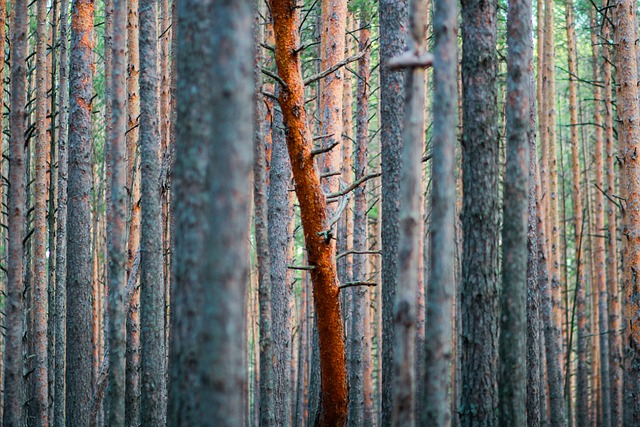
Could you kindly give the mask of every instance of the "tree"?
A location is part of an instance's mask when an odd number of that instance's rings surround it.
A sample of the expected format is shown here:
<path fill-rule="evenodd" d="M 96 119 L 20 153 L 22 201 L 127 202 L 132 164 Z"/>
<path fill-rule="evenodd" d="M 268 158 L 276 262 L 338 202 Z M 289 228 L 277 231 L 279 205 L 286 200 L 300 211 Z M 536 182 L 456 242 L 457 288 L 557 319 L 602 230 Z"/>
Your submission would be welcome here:
<path fill-rule="evenodd" d="M 455 263 L 454 248 L 451 244 L 454 240 L 454 219 L 456 192 L 454 171 L 456 134 L 457 85 L 457 2 L 450 0 L 435 0 L 433 25 L 435 38 L 434 53 L 434 92 L 433 105 L 439 108 L 440 114 L 434 116 L 433 129 L 433 169 L 431 213 L 430 281 L 426 297 L 427 303 L 426 334 L 429 338 L 426 343 L 426 371 L 425 400 L 420 422 L 424 426 L 434 425 L 438 426 L 447 425 L 451 421 L 449 389 L 451 380 L 452 340 L 452 312 L 453 294 L 455 287 L 453 271 Z"/>
<path fill-rule="evenodd" d="M 126 172 L 124 158 L 125 149 L 126 111 L 125 103 L 126 95 L 125 77 L 126 63 L 125 49 L 126 25 L 126 0 L 113 0 L 110 66 L 111 75 L 108 80 L 110 84 L 108 101 L 111 115 L 108 119 L 109 123 L 107 139 L 111 177 L 109 208 L 107 222 L 109 268 L 108 273 L 108 330 L 109 364 L 106 413 L 108 425 L 125 426 L 125 370 L 126 336 L 124 292 L 126 257 L 125 251 L 126 203 Z"/>
<path fill-rule="evenodd" d="M 493 425 L 497 406 L 498 290 L 498 164 L 497 101 L 496 75 L 497 69 L 496 46 L 496 1 L 479 2 L 463 0 L 461 4 L 463 48 L 462 62 L 463 114 L 462 154 L 463 196 L 462 220 L 463 236 L 462 276 L 461 283 L 462 339 L 461 352 L 462 385 L 460 419 L 461 426 L 482 425 Z"/>
<path fill-rule="evenodd" d="M 398 272 L 396 298 L 394 309 L 394 405 L 392 421 L 393 426 L 407 426 L 414 425 L 415 370 L 415 348 L 416 302 L 419 260 L 419 223 L 422 219 L 420 207 L 421 179 L 421 158 L 424 142 L 424 120 L 425 72 L 423 66 L 417 65 L 409 68 L 405 82 L 405 108 L 400 195 L 398 259 Z M 412 0 L 410 4 L 410 37 L 408 41 L 409 52 L 416 58 L 424 57 L 426 50 L 427 9 L 425 1 Z"/>
<path fill-rule="evenodd" d="M 244 292 L 248 269 L 246 252 L 248 235 L 250 191 L 250 173 L 253 160 L 252 141 L 252 67 L 254 54 L 251 40 L 252 2 L 247 0 L 234 2 L 207 2 L 200 0 L 188 0 L 179 3 L 177 104 L 174 218 L 176 223 L 175 244 L 175 286 L 172 301 L 172 321 L 168 425 L 184 426 L 204 423 L 233 426 L 242 424 L 243 408 L 242 391 L 246 376 L 243 361 L 243 344 Z"/>
<path fill-rule="evenodd" d="M 634 41 L 637 37 L 637 24 L 635 7 L 626 0 L 620 0 L 614 4 L 614 40 L 616 52 L 617 111 L 620 125 L 619 134 L 620 150 L 623 160 L 623 193 L 626 199 L 623 218 L 624 230 L 623 318 L 625 323 L 624 374 L 624 425 L 635 425 L 640 423 L 640 366 L 640 323 L 638 319 L 640 308 L 638 300 L 637 273 L 640 268 L 640 191 L 637 181 L 640 176 L 640 162 L 637 158 L 636 153 L 640 132 L 637 82 L 638 74 Z"/>
<path fill-rule="evenodd" d="M 527 421 L 526 402 L 527 385 L 526 364 L 527 312 L 526 308 L 528 263 L 527 232 L 529 200 L 530 151 L 529 145 L 531 114 L 530 108 L 532 59 L 531 20 L 532 13 L 531 0 L 510 2 L 507 20 L 508 61 L 507 66 L 507 98 L 506 115 L 507 137 L 506 171 L 504 187 L 504 197 L 502 243 L 502 285 L 499 352 L 500 358 L 499 385 L 499 425 L 506 426 L 525 425 Z"/>
<path fill-rule="evenodd" d="M 160 172 L 159 162 L 160 146 L 158 53 L 157 8 L 157 0 L 140 0 L 139 5 L 140 33 L 140 96 L 141 100 L 140 133 L 142 209 L 142 221 L 140 250 L 141 276 L 141 400 L 140 413 L 142 425 L 152 425 L 161 426 L 165 424 L 166 404 L 166 387 L 165 376 L 166 366 L 164 297 L 162 223 L 161 196 L 159 184 Z"/>
<path fill-rule="evenodd" d="M 404 52 L 408 28 L 408 0 L 381 0 L 379 7 L 380 33 L 380 110 L 381 130 L 380 130 L 382 186 L 382 224 L 381 228 L 382 264 L 382 381 L 381 421 L 384 426 L 391 423 L 393 407 L 393 391 L 394 375 L 393 371 L 394 347 L 393 311 L 395 302 L 397 271 L 397 257 L 399 233 L 398 223 L 399 201 L 399 192 L 402 138 L 402 117 L 404 101 L 404 74 L 390 70 L 387 66 L 388 60 Z"/>
<path fill-rule="evenodd" d="M 300 52 L 295 49 L 300 43 L 297 22 L 297 11 L 293 6 L 292 0 L 271 0 L 270 5 L 274 20 L 275 38 L 275 55 L 278 73 L 284 84 L 278 96 L 287 133 L 287 145 L 301 212 L 301 218 L 309 264 L 313 267 L 311 274 L 314 290 L 314 301 L 319 340 L 321 373 L 321 399 L 318 421 L 319 425 L 336 426 L 345 424 L 347 415 L 347 391 L 344 328 L 340 311 L 339 289 L 335 261 L 335 245 L 331 242 L 333 222 L 327 211 L 327 199 L 321 187 L 319 175 L 313 164 L 312 140 L 306 121 L 304 93 L 304 84 L 300 70 Z"/>
<path fill-rule="evenodd" d="M 91 244 L 89 194 L 91 190 L 91 149 L 92 145 L 91 122 L 92 85 L 93 27 L 94 0 L 74 0 L 72 6 L 70 66 L 69 143 L 68 208 L 67 229 L 68 233 L 67 252 L 67 349 L 66 358 L 67 372 L 74 372 L 67 377 L 66 394 L 66 420 L 68 426 L 89 425 L 89 407 L 91 392 L 92 361 L 91 324 L 91 287 L 92 269 L 90 248 Z"/>
<path fill-rule="evenodd" d="M 68 121 L 69 109 L 69 24 L 67 19 L 61 19 L 60 26 L 60 49 L 59 88 L 60 92 L 59 105 L 58 177 L 57 203 L 58 207 L 56 231 L 56 254 L 55 323 L 55 360 L 54 427 L 63 427 L 66 421 L 65 408 L 66 336 L 67 293 L 66 295 L 67 273 L 67 190 L 68 168 L 68 143 L 69 125 Z M 66 17 L 69 10 L 69 0 L 61 0 L 60 13 L 62 17 Z"/>
<path fill-rule="evenodd" d="M 38 23 L 37 27 L 36 70 L 36 127 L 37 139 L 36 144 L 35 175 L 34 238 L 34 330 L 35 358 L 35 403 L 36 423 L 40 426 L 48 426 L 48 395 L 47 324 L 48 304 L 46 267 L 47 257 L 47 211 L 46 207 L 47 199 L 47 153 L 49 144 L 47 130 L 47 58 L 46 45 L 48 38 L 47 1 L 43 0 L 38 0 L 37 5 L 37 15 Z"/>
<path fill-rule="evenodd" d="M 24 155 L 26 123 L 26 81 L 27 71 L 26 67 L 28 18 L 26 2 L 13 3 L 10 32 L 11 40 L 11 73 L 10 152 L 9 177 L 11 184 L 9 188 L 8 225 L 8 272 L 6 312 L 5 323 L 7 327 L 5 348 L 4 407 L 3 422 L 7 425 L 23 425 L 23 407 L 25 391 L 25 383 L 23 375 L 23 342 L 24 328 L 22 319 L 24 307 L 23 252 L 23 239 L 25 234 L 26 204 L 25 160 Z"/>

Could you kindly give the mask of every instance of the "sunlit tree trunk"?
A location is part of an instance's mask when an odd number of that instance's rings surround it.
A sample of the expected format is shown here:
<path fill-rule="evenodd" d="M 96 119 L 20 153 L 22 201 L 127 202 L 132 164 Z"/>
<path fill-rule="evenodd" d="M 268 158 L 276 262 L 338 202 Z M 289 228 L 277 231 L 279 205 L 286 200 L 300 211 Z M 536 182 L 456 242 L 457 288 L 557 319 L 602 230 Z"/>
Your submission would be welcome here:
<path fill-rule="evenodd" d="M 609 360 L 610 376 L 608 380 L 610 384 L 611 394 L 611 427 L 617 427 L 621 425 L 622 417 L 622 378 L 620 320 L 619 287 L 618 283 L 617 212 L 618 207 L 611 197 L 616 193 L 615 175 L 616 152 L 614 147 L 613 116 L 612 67 L 611 46 L 603 45 L 603 57 L 604 101 L 605 113 L 604 120 L 606 160 L 606 191 L 609 196 L 607 206 L 607 230 L 606 234 L 607 244 L 607 280 L 606 287 L 608 294 L 608 328 Z M 610 36 L 610 23 L 605 20 L 603 24 L 603 39 L 608 40 Z"/>
<path fill-rule="evenodd" d="M 46 264 L 47 260 L 47 191 L 47 156 L 49 149 L 49 142 L 47 130 L 47 55 L 46 51 L 48 40 L 47 0 L 38 0 L 37 5 L 36 78 L 36 125 L 34 213 L 34 275 L 34 345 L 35 354 L 34 375 L 35 421 L 38 426 L 48 426 L 48 370 L 47 345 L 48 341 L 47 330 L 48 302 Z"/>
<path fill-rule="evenodd" d="M 626 199 L 624 204 L 623 231 L 624 256 L 623 297 L 624 341 L 624 425 L 640 425 L 640 309 L 638 272 L 640 268 L 640 189 L 637 184 L 640 174 L 640 161 L 636 154 L 640 133 L 637 80 L 638 74 L 635 46 L 637 35 L 637 24 L 635 3 L 625 0 L 615 2 L 614 13 L 614 39 L 616 51 L 617 111 L 620 125 L 618 131 L 621 148 L 620 154 L 623 159 L 623 193 Z"/>

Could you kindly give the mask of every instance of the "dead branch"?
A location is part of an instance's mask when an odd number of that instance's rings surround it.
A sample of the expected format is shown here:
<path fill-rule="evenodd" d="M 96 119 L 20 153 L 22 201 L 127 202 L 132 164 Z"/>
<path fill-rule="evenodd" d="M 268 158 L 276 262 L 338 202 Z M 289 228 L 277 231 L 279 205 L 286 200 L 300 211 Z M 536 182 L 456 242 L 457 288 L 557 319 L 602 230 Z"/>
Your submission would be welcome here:
<path fill-rule="evenodd" d="M 381 176 L 380 172 L 367 175 L 357 180 L 350 185 L 344 189 L 334 193 L 327 195 L 327 199 L 334 199 L 338 197 L 343 196 L 347 194 L 352 191 L 359 186 L 369 180 Z"/>
<path fill-rule="evenodd" d="M 337 141 L 335 141 L 329 145 L 325 147 L 316 148 L 311 151 L 311 155 L 314 156 L 325 153 L 330 151 L 337 146 L 341 142 Z"/>
<path fill-rule="evenodd" d="M 358 286 L 364 286 L 373 287 L 377 286 L 377 283 L 373 282 L 348 282 L 344 284 L 339 286 L 338 289 L 341 290 L 345 288 L 353 287 Z"/>
<path fill-rule="evenodd" d="M 333 73 L 342 67 L 350 63 L 358 60 L 363 57 L 368 46 L 364 50 L 360 52 L 355 55 L 348 57 L 325 70 L 319 73 L 313 75 L 304 80 L 304 85 L 306 86 L 319 80 Z"/>
<path fill-rule="evenodd" d="M 403 53 L 390 59 L 387 64 L 387 68 L 391 70 L 398 70 L 410 68 L 427 68 L 432 66 L 434 57 L 432 53 L 426 52 L 419 54 L 412 51 L 406 51 Z"/>
<path fill-rule="evenodd" d="M 377 250 L 368 250 L 362 251 L 354 250 L 351 250 L 341 253 L 336 256 L 336 260 L 340 259 L 346 256 L 355 254 L 358 255 L 372 254 L 379 255 L 381 254 L 381 251 Z"/>

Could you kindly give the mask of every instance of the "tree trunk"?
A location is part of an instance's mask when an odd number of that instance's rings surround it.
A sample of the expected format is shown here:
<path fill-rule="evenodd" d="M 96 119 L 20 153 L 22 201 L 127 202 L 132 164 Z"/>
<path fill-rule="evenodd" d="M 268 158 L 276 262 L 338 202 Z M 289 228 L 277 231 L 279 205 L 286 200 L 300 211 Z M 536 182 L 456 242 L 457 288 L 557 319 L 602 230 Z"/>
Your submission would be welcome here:
<path fill-rule="evenodd" d="M 139 119 L 140 112 L 139 83 L 140 58 L 139 53 L 139 29 L 138 0 L 128 0 L 127 33 L 127 55 L 128 59 L 127 74 L 127 126 L 126 130 L 127 176 L 126 186 L 128 195 L 127 200 L 127 212 L 130 212 L 127 248 L 127 258 L 126 271 L 130 272 L 137 252 L 140 246 L 141 226 L 140 177 L 140 153 L 138 149 Z M 139 425 L 140 419 L 140 287 L 136 286 L 133 296 L 132 304 L 126 311 L 126 369 L 125 422 L 128 426 Z"/>
<path fill-rule="evenodd" d="M 396 299 L 394 309 L 394 405 L 392 426 L 414 426 L 415 364 L 416 293 L 417 295 L 419 229 L 418 224 L 422 219 L 420 214 L 421 172 L 421 162 L 424 140 L 424 98 L 425 72 L 422 66 L 408 69 L 405 84 L 405 108 L 400 195 L 399 227 L 400 235 L 398 246 L 398 271 Z M 425 1 L 413 0 L 410 5 L 410 37 L 408 41 L 409 51 L 418 58 L 426 51 L 427 10 Z"/>
<path fill-rule="evenodd" d="M 618 275 L 617 214 L 618 206 L 608 197 L 607 222 L 607 281 L 606 286 L 608 294 L 608 336 L 610 377 L 602 380 L 609 381 L 611 392 L 611 427 L 620 427 L 622 420 L 622 373 L 621 356 L 620 313 Z M 606 192 L 611 197 L 615 192 L 615 173 L 616 153 L 614 145 L 613 120 L 612 66 L 611 46 L 605 45 L 603 49 L 603 66 L 605 118 L 604 123 L 606 146 L 606 177 L 607 183 Z M 603 25 L 603 38 L 608 40 L 610 36 L 610 24 L 606 19 Z"/>
<path fill-rule="evenodd" d="M 166 403 L 165 399 L 166 393 L 165 373 L 166 369 L 164 300 L 162 220 L 161 195 L 159 186 L 160 170 L 159 164 L 160 146 L 159 99 L 157 5 L 157 0 L 140 0 L 139 5 L 140 33 L 140 61 L 141 65 L 140 84 L 141 111 L 140 124 L 141 180 L 142 202 L 142 227 L 140 248 L 141 278 L 141 404 L 140 408 L 141 424 L 147 426 L 165 426 Z"/>
<path fill-rule="evenodd" d="M 497 390 L 498 326 L 498 219 L 498 147 L 496 74 L 497 70 L 496 45 L 496 1 L 479 2 L 465 0 L 461 3 L 463 46 L 462 69 L 463 93 L 463 134 L 462 138 L 463 198 L 462 223 L 464 245 L 462 263 L 461 293 L 462 337 L 460 357 L 462 373 L 462 386 L 460 420 L 462 427 L 472 426 L 494 425 L 498 400 Z"/>
<path fill-rule="evenodd" d="M 365 349 L 370 336 L 365 334 L 365 323 L 369 313 L 369 289 L 365 286 L 356 286 L 347 290 L 351 295 L 349 342 L 349 425 L 354 426 L 364 425 L 364 416 L 365 396 L 370 392 L 370 388 L 365 390 Z M 368 11 L 364 5 L 360 10 L 360 17 L 359 52 L 366 52 L 358 62 L 358 79 L 356 97 L 357 106 L 356 127 L 357 131 L 354 158 L 355 180 L 359 179 L 367 175 L 368 154 L 367 149 L 369 141 L 368 124 L 369 116 L 368 112 L 370 83 L 370 53 L 369 49 L 370 37 Z M 366 183 L 354 189 L 353 232 L 353 250 L 363 252 L 367 251 L 367 216 Z M 366 281 L 366 254 L 353 254 L 352 277 L 353 282 Z"/>
<path fill-rule="evenodd" d="M 67 19 L 61 19 L 60 24 L 59 79 L 58 83 L 60 95 L 59 102 L 58 178 L 56 239 L 55 320 L 55 380 L 54 403 L 54 427 L 61 427 L 65 426 L 65 384 L 66 362 L 66 342 L 67 272 L 67 190 L 68 168 L 68 141 L 69 125 L 68 121 L 69 111 L 69 70 L 68 66 L 69 56 L 68 52 L 69 46 L 69 25 Z M 66 17 L 69 10 L 69 0 L 61 0 L 60 13 L 61 17 Z"/>
<path fill-rule="evenodd" d="M 380 132 L 382 184 L 382 212 L 381 231 L 382 253 L 382 378 L 381 425 L 387 425 L 391 423 L 393 409 L 394 363 L 394 328 L 393 317 L 398 269 L 397 263 L 399 231 L 398 225 L 400 172 L 402 143 L 402 135 L 404 100 L 404 73 L 389 70 L 386 64 L 392 58 L 402 53 L 405 47 L 408 29 L 408 0 L 380 0 L 379 5 L 380 35 L 380 101 L 381 105 L 380 118 L 381 128 Z"/>
<path fill-rule="evenodd" d="M 126 40 L 126 0 L 113 0 L 111 47 L 111 73 L 109 93 L 110 97 L 107 101 L 110 105 L 110 113 L 107 138 L 108 146 L 107 150 L 110 156 L 111 185 L 107 224 L 109 268 L 108 276 L 109 286 L 108 308 L 107 312 L 109 325 L 108 330 L 109 364 L 106 413 L 108 425 L 121 427 L 125 425 L 125 398 L 126 318 L 124 295 L 126 261 L 126 166 L 125 162 L 126 102 L 126 58 L 125 54 Z"/>
<path fill-rule="evenodd" d="M 26 114 L 25 110 L 27 93 L 26 88 L 26 68 L 28 15 L 26 2 L 17 2 L 12 4 L 11 29 L 11 56 L 10 137 L 10 157 L 8 205 L 8 267 L 7 296 L 5 310 L 6 339 L 5 346 L 4 405 L 3 423 L 8 426 L 18 426 L 23 424 L 23 408 L 25 389 L 23 353 L 24 349 L 23 338 L 25 332 L 23 323 L 24 299 L 24 266 L 23 253 L 26 217 L 25 146 Z"/>
<path fill-rule="evenodd" d="M 572 192 L 573 217 L 576 271 L 576 295 L 578 323 L 577 335 L 578 339 L 577 355 L 578 359 L 577 372 L 576 421 L 579 426 L 588 424 L 589 405 L 588 383 L 587 360 L 587 345 L 586 340 L 587 330 L 585 264 L 587 259 L 584 255 L 587 246 L 582 238 L 589 232 L 585 233 L 585 220 L 583 220 L 583 207 L 581 191 L 581 175 L 578 132 L 577 66 L 576 47 L 576 39 L 573 14 L 574 10 L 572 0 L 566 0 L 565 4 L 569 76 L 569 101 L 571 140 Z"/>
<path fill-rule="evenodd" d="M 92 272 L 91 257 L 91 235 L 90 231 L 91 219 L 89 200 L 91 189 L 91 155 L 92 137 L 91 102 L 93 93 L 92 80 L 93 17 L 94 9 L 94 0 L 74 0 L 72 9 L 70 67 L 69 156 L 68 199 L 67 302 L 67 318 L 66 329 L 68 338 L 66 360 L 67 372 L 74 374 L 67 377 L 66 388 L 66 415 L 67 425 L 82 426 L 89 424 L 92 367 L 91 318 L 91 281 Z"/>
<path fill-rule="evenodd" d="M 434 0 L 434 13 L 433 24 L 435 41 L 434 50 L 434 92 L 433 105 L 438 107 L 439 113 L 434 115 L 432 148 L 433 152 L 432 169 L 432 188 L 430 244 L 430 280 L 426 296 L 427 306 L 426 329 L 425 333 L 429 338 L 426 343 L 426 358 L 425 399 L 420 422 L 421 426 L 446 426 L 451 422 L 449 386 L 451 381 L 452 341 L 452 307 L 455 284 L 453 272 L 455 264 L 454 251 L 454 219 L 456 195 L 454 170 L 455 160 L 457 91 L 457 2 L 450 0 Z"/>
<path fill-rule="evenodd" d="M 606 232 L 605 219 L 604 194 L 601 190 L 605 189 L 604 179 L 603 140 L 604 139 L 602 109 L 603 104 L 602 87 L 595 84 L 593 91 L 595 102 L 594 106 L 595 162 L 595 184 L 597 188 L 595 194 L 595 228 L 594 265 L 595 277 L 593 277 L 594 289 L 598 296 L 599 314 L 598 322 L 600 331 L 599 338 L 599 349 L 600 371 L 598 375 L 602 397 L 600 402 L 602 409 L 602 423 L 604 427 L 611 427 L 611 404 L 609 358 L 609 340 L 607 332 L 611 333 L 608 327 L 608 313 L 605 256 L 605 238 L 601 234 Z M 592 55 L 593 73 L 593 81 L 602 81 L 601 50 L 599 46 L 597 33 L 598 21 L 595 8 L 590 10 Z"/>
<path fill-rule="evenodd" d="M 614 38 L 616 53 L 617 111 L 620 125 L 618 133 L 622 150 L 620 154 L 623 159 L 623 193 L 626 200 L 623 212 L 624 238 L 623 315 L 625 327 L 624 372 L 624 425 L 640 425 L 640 319 L 639 280 L 637 276 L 640 266 L 640 189 L 637 184 L 640 174 L 640 161 L 636 155 L 637 146 L 640 134 L 637 81 L 638 73 L 634 40 L 637 38 L 636 10 L 634 4 L 625 0 L 615 2 L 614 13 Z"/>
<path fill-rule="evenodd" d="M 276 61 L 279 75 L 286 85 L 280 92 L 279 99 L 287 132 L 287 142 L 300 208 L 309 264 L 315 267 L 311 272 L 314 289 L 314 298 L 319 337 L 322 393 L 318 420 L 320 425 L 339 426 L 345 424 L 347 413 L 347 395 L 346 368 L 343 325 L 340 311 L 338 283 L 335 262 L 335 245 L 331 243 L 333 221 L 328 218 L 326 198 L 322 190 L 318 173 L 315 169 L 311 152 L 312 140 L 306 121 L 303 80 L 300 71 L 300 56 L 296 49 L 300 42 L 297 25 L 297 12 L 291 0 L 275 0 L 270 3 L 273 16 L 276 39 Z"/>
<path fill-rule="evenodd" d="M 536 151 L 530 154 L 531 101 L 532 63 L 533 58 L 531 34 L 532 24 L 532 9 L 530 0 L 510 2 L 507 20 L 507 42 L 508 46 L 506 123 L 507 145 L 502 238 L 502 292 L 500 324 L 499 421 L 502 426 L 523 426 L 527 424 L 526 400 L 527 388 L 526 344 L 527 330 L 527 273 L 528 269 L 527 220 L 529 203 L 530 155 L 535 158 Z"/>
<path fill-rule="evenodd" d="M 250 207 L 250 177 L 253 154 L 252 102 L 253 90 L 252 1 L 220 2 L 187 0 L 179 3 L 178 47 L 177 52 L 178 77 L 177 86 L 178 109 L 174 211 L 176 228 L 175 239 L 175 285 L 171 308 L 172 319 L 168 426 L 184 426 L 207 424 L 225 426 L 241 426 L 244 412 L 242 394 L 246 377 L 243 361 L 244 293 L 248 272 L 247 242 Z"/>
<path fill-rule="evenodd" d="M 272 334 L 274 345 L 274 358 L 273 362 L 275 371 L 274 386 L 275 421 L 277 425 L 289 425 L 291 421 L 291 379 L 290 374 L 292 338 L 292 326 L 291 311 L 292 293 L 287 283 L 288 247 L 289 198 L 288 194 L 291 172 L 291 168 L 288 157 L 282 113 L 279 107 L 275 107 L 272 131 L 273 143 L 269 181 L 268 212 L 268 227 L 271 282 Z"/>
<path fill-rule="evenodd" d="M 47 350 L 48 336 L 47 332 L 48 302 L 46 264 L 47 260 L 47 182 L 47 156 L 49 149 L 49 145 L 47 129 L 47 54 L 46 50 L 48 41 L 47 0 L 38 0 L 37 5 L 36 79 L 36 125 L 34 215 L 34 283 L 34 332 L 33 336 L 35 351 L 34 378 L 35 406 L 36 426 L 48 426 L 48 354 Z"/>

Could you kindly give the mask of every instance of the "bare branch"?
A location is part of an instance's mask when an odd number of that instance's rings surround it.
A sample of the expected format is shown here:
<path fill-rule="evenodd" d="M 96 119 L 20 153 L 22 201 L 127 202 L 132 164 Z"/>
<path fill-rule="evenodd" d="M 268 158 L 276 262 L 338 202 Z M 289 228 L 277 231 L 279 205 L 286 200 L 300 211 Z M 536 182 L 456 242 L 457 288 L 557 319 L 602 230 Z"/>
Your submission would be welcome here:
<path fill-rule="evenodd" d="M 338 289 L 341 290 L 345 288 L 353 287 L 358 286 L 364 286 L 373 287 L 377 286 L 377 283 L 373 282 L 348 282 L 344 284 L 339 286 Z"/>
<path fill-rule="evenodd" d="M 387 64 L 387 68 L 391 70 L 398 70 L 410 68 L 427 68 L 432 66 L 434 57 L 430 52 L 425 52 L 418 55 L 416 52 L 410 51 L 406 51 L 401 54 L 390 59 Z"/>
<path fill-rule="evenodd" d="M 261 72 L 269 77 L 270 77 L 278 82 L 283 88 L 287 88 L 287 85 L 281 77 L 275 73 L 272 72 L 265 68 L 261 68 Z"/>
<path fill-rule="evenodd" d="M 354 250 L 351 250 L 344 252 L 336 256 L 336 260 L 340 259 L 346 256 L 354 254 L 362 255 L 369 254 L 373 254 L 380 255 L 382 251 L 376 250 L 370 250 L 360 251 Z"/>
<path fill-rule="evenodd" d="M 308 85 L 329 75 L 333 73 L 342 67 L 352 62 L 356 61 L 360 59 L 364 56 L 366 49 L 357 54 L 346 58 L 325 70 L 321 72 L 311 76 L 304 80 L 304 86 Z"/>
<path fill-rule="evenodd" d="M 338 197 L 343 196 L 348 193 L 352 191 L 359 186 L 369 180 L 381 176 L 380 172 L 367 175 L 357 180 L 353 183 L 344 189 L 334 193 L 327 195 L 327 199 L 334 199 Z"/>
<path fill-rule="evenodd" d="M 315 266 L 295 266 L 291 265 L 286 267 L 289 269 L 294 270 L 299 270 L 310 271 L 315 269 Z"/>
<path fill-rule="evenodd" d="M 339 141 L 335 141 L 329 145 L 325 147 L 316 148 L 311 151 L 311 155 L 314 156 L 325 153 L 330 151 L 338 145 L 341 143 Z"/>

